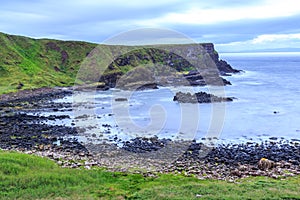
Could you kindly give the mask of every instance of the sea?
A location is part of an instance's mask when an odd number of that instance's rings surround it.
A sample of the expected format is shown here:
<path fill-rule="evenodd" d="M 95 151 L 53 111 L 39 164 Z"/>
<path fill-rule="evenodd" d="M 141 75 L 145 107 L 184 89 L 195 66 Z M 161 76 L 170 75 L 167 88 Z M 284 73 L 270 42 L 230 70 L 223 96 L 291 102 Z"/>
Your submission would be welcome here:
<path fill-rule="evenodd" d="M 175 140 L 182 140 L 212 141 L 220 143 L 241 143 L 251 141 L 255 142 L 284 139 L 296 141 L 300 141 L 300 53 L 221 53 L 219 58 L 227 61 L 233 68 L 243 70 L 243 72 L 224 77 L 233 84 L 222 87 L 211 86 L 199 87 L 161 87 L 155 90 L 133 91 L 126 91 L 115 89 L 111 89 L 107 91 L 87 92 L 81 94 L 56 100 L 56 102 L 72 102 L 74 106 L 70 121 L 59 122 L 69 126 L 85 127 L 78 138 L 82 141 L 96 142 L 119 142 L 128 140 L 138 137 L 152 137 L 167 138 Z M 172 100 L 177 91 L 193 93 L 203 91 L 227 97 L 234 97 L 234 102 L 197 104 L 181 104 Z"/>
<path fill-rule="evenodd" d="M 227 61 L 235 68 L 244 70 L 245 73 L 234 75 L 228 78 L 233 85 L 226 87 L 226 95 L 231 96 L 238 97 L 238 100 L 226 106 L 226 117 L 221 136 L 223 138 L 237 139 L 242 137 L 246 139 L 261 140 L 269 139 L 271 137 L 282 137 L 288 139 L 300 139 L 300 53 L 276 53 L 247 53 L 221 54 L 221 58 Z"/>

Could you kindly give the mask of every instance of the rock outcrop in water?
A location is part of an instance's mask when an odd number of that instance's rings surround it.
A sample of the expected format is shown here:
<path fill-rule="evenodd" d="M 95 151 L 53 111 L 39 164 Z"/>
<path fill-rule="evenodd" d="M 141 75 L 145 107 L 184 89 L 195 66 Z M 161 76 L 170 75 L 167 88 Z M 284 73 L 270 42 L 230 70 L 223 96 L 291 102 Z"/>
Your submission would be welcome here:
<path fill-rule="evenodd" d="M 233 101 L 233 98 L 227 97 L 219 97 L 212 94 L 209 94 L 205 92 L 200 92 L 193 94 L 189 93 L 177 92 L 173 99 L 173 101 L 176 101 L 180 103 L 209 103 L 220 102 L 224 102 Z"/>

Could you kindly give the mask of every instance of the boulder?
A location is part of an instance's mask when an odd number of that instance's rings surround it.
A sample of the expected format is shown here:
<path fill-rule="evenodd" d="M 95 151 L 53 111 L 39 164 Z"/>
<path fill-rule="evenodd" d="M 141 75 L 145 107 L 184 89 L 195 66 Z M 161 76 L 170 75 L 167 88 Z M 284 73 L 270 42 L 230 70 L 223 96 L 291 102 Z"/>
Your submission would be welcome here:
<path fill-rule="evenodd" d="M 270 169 L 274 167 L 274 161 L 268 160 L 270 159 L 262 158 L 261 158 L 258 163 L 258 168 L 262 170 L 266 170 Z"/>

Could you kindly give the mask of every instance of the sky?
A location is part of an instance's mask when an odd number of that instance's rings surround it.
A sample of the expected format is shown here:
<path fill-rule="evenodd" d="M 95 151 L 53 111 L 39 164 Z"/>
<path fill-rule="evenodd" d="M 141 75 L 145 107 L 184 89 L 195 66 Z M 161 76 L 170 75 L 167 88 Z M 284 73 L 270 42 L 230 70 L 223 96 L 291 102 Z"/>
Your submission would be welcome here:
<path fill-rule="evenodd" d="M 12 0 L 8 1 L 0 0 L 0 32 L 11 34 L 22 35 L 37 38 L 49 38 L 67 40 L 78 40 L 98 43 L 102 43 L 117 34 L 141 28 L 152 28 L 173 30 L 186 36 L 196 42 L 213 42 L 217 50 L 221 52 L 262 51 L 266 49 L 279 49 L 300 50 L 300 11 L 299 0 L 251 0 L 247 1 L 237 0 L 156 0 L 149 1 L 133 0 L 65 0 L 61 1 L 45 0 Z"/>

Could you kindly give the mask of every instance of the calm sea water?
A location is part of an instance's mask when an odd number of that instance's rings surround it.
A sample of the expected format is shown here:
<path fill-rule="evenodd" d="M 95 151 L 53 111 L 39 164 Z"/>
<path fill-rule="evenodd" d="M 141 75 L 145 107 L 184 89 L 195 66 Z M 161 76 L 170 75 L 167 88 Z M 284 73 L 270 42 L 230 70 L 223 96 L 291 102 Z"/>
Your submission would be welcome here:
<path fill-rule="evenodd" d="M 223 132 L 221 137 L 226 138 L 235 138 L 244 137 L 256 139 L 269 137 L 270 136 L 300 139 L 300 53 L 262 53 L 254 54 L 224 54 L 220 56 L 236 68 L 245 70 L 245 73 L 241 75 L 235 75 L 229 78 L 233 85 L 226 88 L 226 93 L 230 96 L 234 96 L 239 99 L 232 104 L 228 104 L 226 109 L 227 113 Z M 279 114 L 274 114 L 275 110 Z"/>
<path fill-rule="evenodd" d="M 227 61 L 235 68 L 244 70 L 245 72 L 225 78 L 231 81 L 232 85 L 224 88 L 225 95 L 238 98 L 233 102 L 209 104 L 180 104 L 172 101 L 174 94 L 178 91 L 190 92 L 205 91 L 220 93 L 219 88 L 195 87 L 162 88 L 155 90 L 128 92 L 114 89 L 114 90 L 83 94 L 85 107 L 75 113 L 75 118 L 84 114 L 93 116 L 83 120 L 76 120 L 76 125 L 88 127 L 82 137 L 91 135 L 99 141 L 120 139 L 125 140 L 139 136 L 152 136 L 157 135 L 162 138 L 187 139 L 217 138 L 222 142 L 242 142 L 250 140 L 258 141 L 274 137 L 290 139 L 300 139 L 300 54 L 280 54 L 276 53 L 270 54 L 265 53 L 261 54 L 221 54 L 221 58 Z M 129 101 L 117 102 L 113 99 L 125 96 Z M 72 101 L 72 98 L 66 98 L 58 101 Z M 110 125 L 104 128 L 103 124 Z M 94 106 L 86 106 L 90 104 Z"/>

